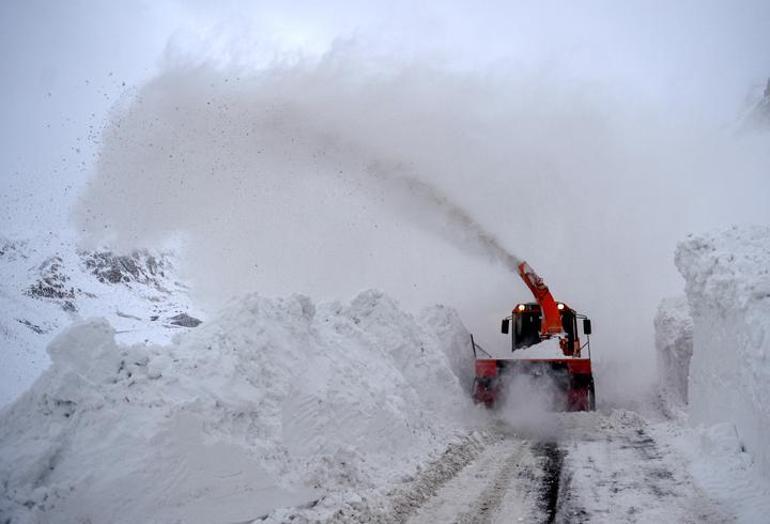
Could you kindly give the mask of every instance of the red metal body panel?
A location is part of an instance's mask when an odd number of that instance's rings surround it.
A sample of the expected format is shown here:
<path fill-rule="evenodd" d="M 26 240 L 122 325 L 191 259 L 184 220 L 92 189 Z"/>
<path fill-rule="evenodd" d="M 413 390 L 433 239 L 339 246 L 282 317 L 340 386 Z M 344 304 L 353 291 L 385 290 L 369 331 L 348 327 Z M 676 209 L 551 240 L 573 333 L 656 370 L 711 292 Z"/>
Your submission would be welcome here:
<path fill-rule="evenodd" d="M 564 391 L 563 402 L 554 409 L 570 411 L 588 411 L 593 409 L 593 382 L 591 360 L 580 358 L 565 358 L 563 359 L 479 359 L 475 361 L 476 375 L 473 391 L 473 398 L 476 403 L 482 403 L 489 407 L 494 407 L 504 381 L 502 377 L 507 375 L 514 380 L 517 374 L 543 373 L 544 371 L 550 376 L 561 376 L 559 388 Z"/>
<path fill-rule="evenodd" d="M 493 377 L 497 376 L 498 372 L 498 360 L 485 360 L 479 359 L 475 361 L 476 377 L 480 378 L 483 377 Z"/>
<path fill-rule="evenodd" d="M 571 374 L 580 374 L 591 375 L 592 371 L 591 360 L 589 359 L 564 359 L 567 363 L 569 370 Z"/>
<path fill-rule="evenodd" d="M 589 375 L 592 373 L 591 360 L 586 358 L 572 358 L 552 359 L 522 359 L 500 360 L 495 362 L 520 362 L 537 363 L 564 364 L 568 369 L 570 374 L 584 374 Z M 501 365 L 505 368 L 505 363 Z M 491 362 L 487 360 L 486 362 Z"/>

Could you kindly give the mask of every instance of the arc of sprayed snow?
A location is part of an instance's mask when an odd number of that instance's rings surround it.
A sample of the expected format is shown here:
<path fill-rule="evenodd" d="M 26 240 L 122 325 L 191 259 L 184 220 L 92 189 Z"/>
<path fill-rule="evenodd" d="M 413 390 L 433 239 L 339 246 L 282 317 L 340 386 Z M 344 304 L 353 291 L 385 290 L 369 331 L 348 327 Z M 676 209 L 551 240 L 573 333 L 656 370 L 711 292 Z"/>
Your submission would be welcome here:
<path fill-rule="evenodd" d="M 521 260 L 502 246 L 495 236 L 486 230 L 464 209 L 456 203 L 435 186 L 413 176 L 402 172 L 396 174 L 392 173 L 388 174 L 381 166 L 375 167 L 369 167 L 374 175 L 399 184 L 408 190 L 409 194 L 422 202 L 440 210 L 453 226 L 462 230 L 467 236 L 473 240 L 477 248 L 499 262 L 508 270 L 516 272 Z M 467 246 L 455 241 L 455 245 L 467 250 Z"/>

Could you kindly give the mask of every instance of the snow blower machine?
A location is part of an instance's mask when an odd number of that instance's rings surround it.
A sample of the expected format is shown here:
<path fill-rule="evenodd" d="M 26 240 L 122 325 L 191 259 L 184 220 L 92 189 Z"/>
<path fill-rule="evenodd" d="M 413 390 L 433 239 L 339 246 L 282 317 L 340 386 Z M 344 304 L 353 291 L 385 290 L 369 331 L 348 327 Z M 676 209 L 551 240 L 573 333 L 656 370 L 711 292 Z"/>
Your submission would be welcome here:
<path fill-rule="evenodd" d="M 519 274 L 534 296 L 537 302 L 517 304 L 509 317 L 502 320 L 501 333 L 511 336 L 513 356 L 506 358 L 494 358 L 470 337 L 475 359 L 475 377 L 472 394 L 475 403 L 482 403 L 492 408 L 503 394 L 532 394 L 531 389 L 547 389 L 549 393 L 549 409 L 560 411 L 591 411 L 595 409 L 595 390 L 592 372 L 590 349 L 591 321 L 584 315 L 578 313 L 563 302 L 557 302 L 544 282 L 526 262 L 521 262 L 518 267 Z M 582 328 L 586 341 L 582 345 L 578 331 L 578 320 L 582 320 Z"/>

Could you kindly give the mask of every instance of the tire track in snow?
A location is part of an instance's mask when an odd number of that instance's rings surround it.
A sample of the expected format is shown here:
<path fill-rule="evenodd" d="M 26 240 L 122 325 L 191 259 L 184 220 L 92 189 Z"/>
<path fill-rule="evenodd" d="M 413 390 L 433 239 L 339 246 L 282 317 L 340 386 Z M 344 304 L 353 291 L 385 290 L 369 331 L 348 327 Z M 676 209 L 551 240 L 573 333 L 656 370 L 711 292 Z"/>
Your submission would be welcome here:
<path fill-rule="evenodd" d="M 455 522 L 459 524 L 482 524 L 496 522 L 534 521 L 538 512 L 538 497 L 540 461 L 533 450 L 532 442 L 508 437 L 487 448 L 480 457 L 438 491 L 435 496 L 423 505 L 408 522 L 412 524 L 424 524 L 438 522 Z"/>
<path fill-rule="evenodd" d="M 556 519 L 562 488 L 561 483 L 563 462 L 565 453 L 559 446 L 557 442 L 549 442 L 545 441 L 540 443 L 536 447 L 536 451 L 542 458 L 541 505 L 544 516 L 542 522 L 548 524 L 552 524 Z"/>
<path fill-rule="evenodd" d="M 650 522 L 725 523 L 736 521 L 698 489 L 689 474 L 683 457 L 664 440 L 658 441 L 650 435 L 652 430 L 642 417 L 632 412 L 617 410 L 610 414 L 592 413 L 554 414 L 557 428 L 549 427 L 548 436 L 544 438 L 501 424 L 489 428 L 489 432 L 473 434 L 454 444 L 413 479 L 344 506 L 331 515 L 318 518 L 314 509 L 294 515 L 293 522 L 374 523 L 390 524 L 401 523 L 420 524 L 437 522 L 462 524 L 555 523 L 646 523 Z M 561 436 L 554 442 L 554 429 Z M 525 432 L 529 439 L 520 438 Z"/>
<path fill-rule="evenodd" d="M 502 504 L 512 490 L 512 485 L 515 477 L 525 478 L 532 477 L 534 473 L 531 468 L 521 466 L 522 455 L 529 451 L 528 446 L 522 446 L 517 449 L 505 460 L 489 486 L 474 503 L 469 511 L 459 516 L 457 520 L 458 524 L 478 524 L 494 522 L 499 515 Z M 527 507 L 523 501 L 519 501 L 518 508 L 511 508 L 522 514 L 521 508 Z"/>
<path fill-rule="evenodd" d="M 459 442 L 450 444 L 441 456 L 426 467 L 411 481 L 398 485 L 385 494 L 383 500 L 375 496 L 367 502 L 347 504 L 329 517 L 322 519 L 309 519 L 300 515 L 296 522 L 322 521 L 328 523 L 357 523 L 364 522 L 380 524 L 400 524 L 406 522 L 440 491 L 444 485 L 452 481 L 471 464 L 476 464 L 480 456 L 486 456 L 488 449 L 497 445 L 502 438 L 495 430 L 488 433 L 474 433 Z"/>

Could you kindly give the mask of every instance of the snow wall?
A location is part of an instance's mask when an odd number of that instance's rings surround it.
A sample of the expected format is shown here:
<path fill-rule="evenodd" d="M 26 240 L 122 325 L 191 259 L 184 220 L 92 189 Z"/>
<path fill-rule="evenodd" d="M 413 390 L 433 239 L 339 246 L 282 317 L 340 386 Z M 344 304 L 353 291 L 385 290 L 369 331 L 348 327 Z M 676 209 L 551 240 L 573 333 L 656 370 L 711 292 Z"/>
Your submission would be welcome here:
<path fill-rule="evenodd" d="M 53 363 L 27 393 L 0 413 L 0 522 L 35 522 L 56 517 L 57 522 L 145 522 L 148 514 L 158 522 L 251 521 L 277 507 L 302 504 L 333 491 L 374 487 L 407 475 L 461 432 L 470 406 L 466 388 L 472 368 L 467 332 L 452 309 L 431 307 L 416 318 L 400 309 L 394 301 L 378 291 L 364 291 L 349 303 L 314 304 L 304 296 L 273 300 L 253 294 L 230 303 L 220 316 L 164 346 L 115 344 L 115 331 L 106 320 L 96 319 L 76 324 L 58 336 L 47 348 Z"/>
<path fill-rule="evenodd" d="M 671 408 L 680 410 L 688 403 L 688 380 L 690 363 L 693 349 L 693 322 L 689 310 L 689 306 L 685 296 L 665 298 L 661 302 L 654 320 L 656 352 L 659 382 L 658 390 L 665 403 Z"/>
<path fill-rule="evenodd" d="M 734 228 L 718 233 L 690 237 L 679 245 L 676 254 L 676 264 L 686 281 L 686 292 L 694 322 L 693 349 L 689 377 L 689 412 L 692 423 L 713 424 L 732 421 L 743 444 L 756 461 L 762 474 L 770 477 L 770 445 L 766 433 L 770 425 L 770 336 L 770 227 L 757 227 Z"/>

